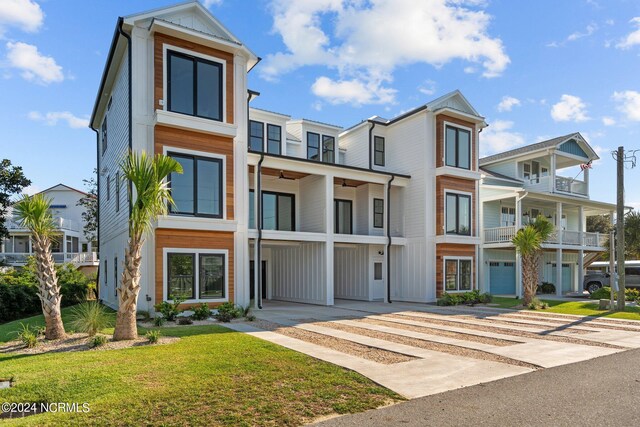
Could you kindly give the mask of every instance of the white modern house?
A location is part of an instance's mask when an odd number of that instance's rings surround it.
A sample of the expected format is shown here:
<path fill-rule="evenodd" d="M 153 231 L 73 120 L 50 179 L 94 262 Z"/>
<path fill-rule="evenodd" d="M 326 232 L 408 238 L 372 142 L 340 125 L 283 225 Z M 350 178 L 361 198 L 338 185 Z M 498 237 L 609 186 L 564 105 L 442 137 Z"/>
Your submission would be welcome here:
<path fill-rule="evenodd" d="M 612 222 L 616 205 L 591 200 L 589 196 L 589 166 L 599 158 L 580 133 L 574 133 L 479 159 L 482 176 L 480 191 L 482 234 L 482 260 L 480 264 L 481 289 L 494 294 L 522 295 L 521 260 L 511 241 L 517 230 L 539 215 L 545 215 L 555 226 L 555 233 L 543 244 L 544 254 L 539 281 L 555 284 L 557 295 L 581 291 L 585 267 L 606 249 L 608 236 L 586 231 L 586 217 L 594 215 L 610 215 Z"/>
<path fill-rule="evenodd" d="M 82 214 L 85 208 L 77 205 L 78 201 L 88 194 L 63 184 L 58 184 L 41 192 L 51 199 L 51 209 L 57 229 L 56 237 L 53 241 L 52 248 L 53 256 L 55 263 L 72 263 L 85 272 L 94 272 L 99 264 L 96 250 L 84 235 Z M 32 245 L 29 231 L 23 227 L 14 219 L 10 209 L 6 225 L 10 235 L 1 241 L 0 248 L 0 260 L 10 266 L 19 267 L 25 265 L 29 256 L 33 255 Z"/>

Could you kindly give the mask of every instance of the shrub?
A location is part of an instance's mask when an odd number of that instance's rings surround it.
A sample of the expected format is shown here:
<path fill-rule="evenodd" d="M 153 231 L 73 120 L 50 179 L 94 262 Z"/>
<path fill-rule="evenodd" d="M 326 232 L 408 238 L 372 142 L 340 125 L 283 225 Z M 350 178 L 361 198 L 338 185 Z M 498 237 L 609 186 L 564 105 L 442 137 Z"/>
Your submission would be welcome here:
<path fill-rule="evenodd" d="M 639 297 L 640 299 L 640 290 L 633 288 L 626 288 L 625 291 L 625 300 L 628 301 L 636 301 Z"/>
<path fill-rule="evenodd" d="M 30 326 L 27 322 L 27 324 L 20 322 L 20 329 L 14 333 L 17 335 L 19 341 L 21 341 L 24 346 L 28 348 L 33 348 L 37 346 L 38 342 L 38 336 L 42 334 L 42 328 L 34 327 Z"/>
<path fill-rule="evenodd" d="M 94 336 L 98 332 L 110 326 L 111 326 L 111 319 L 105 307 L 97 301 L 90 301 L 78 305 L 72 309 L 70 325 L 77 331 Z"/>
<path fill-rule="evenodd" d="M 543 309 L 547 309 L 549 307 L 547 302 L 543 302 L 536 297 L 529 303 L 528 308 L 531 310 Z"/>
<path fill-rule="evenodd" d="M 145 336 L 151 344 L 156 344 L 159 340 L 161 334 L 159 330 L 149 330 L 145 335 Z"/>
<path fill-rule="evenodd" d="M 491 302 L 492 298 L 490 294 L 486 293 L 482 294 L 479 290 L 473 290 L 473 291 L 462 293 L 457 294 L 443 293 L 442 297 L 437 300 L 437 305 L 442 306 L 451 306 L 464 304 L 467 305 L 483 304 Z"/>
<path fill-rule="evenodd" d="M 252 322 L 256 320 L 256 316 L 252 314 L 248 314 L 245 318 L 247 321 Z"/>
<path fill-rule="evenodd" d="M 611 288 L 609 287 L 602 287 L 592 293 L 590 297 L 592 299 L 597 299 L 595 300 L 604 299 L 609 299 L 610 297 Z"/>
<path fill-rule="evenodd" d="M 211 311 L 206 303 L 201 303 L 201 304 L 193 308 L 193 313 L 192 318 L 195 320 L 204 320 L 208 319 L 211 315 Z"/>
<path fill-rule="evenodd" d="M 164 325 L 166 321 L 164 317 L 160 316 L 156 316 L 153 320 L 153 324 L 158 327 L 160 327 Z"/>
<path fill-rule="evenodd" d="M 155 310 L 161 313 L 165 320 L 170 321 L 175 321 L 178 315 L 181 312 L 178 308 L 180 304 L 187 299 L 183 296 L 170 296 L 173 302 L 164 301 L 154 306 Z"/>
<path fill-rule="evenodd" d="M 218 320 L 222 322 L 229 322 L 233 319 L 240 317 L 242 315 L 243 311 L 237 308 L 234 304 L 230 302 L 222 303 L 218 308 L 218 312 L 213 316 Z"/>
<path fill-rule="evenodd" d="M 193 324 L 193 320 L 189 317 L 179 317 L 177 321 L 177 324 L 182 325 L 189 325 Z"/>
<path fill-rule="evenodd" d="M 554 294 L 556 293 L 556 289 L 554 284 L 546 282 L 543 282 L 540 287 L 540 293 L 545 294 Z"/>
<path fill-rule="evenodd" d="M 107 336 L 103 335 L 95 335 L 90 341 L 90 345 L 92 348 L 99 347 L 106 344 L 108 340 L 107 341 Z"/>
<path fill-rule="evenodd" d="M 62 296 L 61 303 L 64 307 L 79 304 L 87 301 L 90 294 L 93 294 L 95 287 L 95 283 L 91 282 L 89 278 L 72 264 L 68 263 L 56 267 L 60 291 Z"/>
<path fill-rule="evenodd" d="M 610 295 L 611 287 L 602 287 L 596 291 L 591 294 L 591 299 L 610 299 Z M 632 288 L 625 288 L 625 301 L 634 301 L 640 298 L 640 291 L 636 289 Z M 617 292 L 614 293 L 614 298 L 617 298 Z"/>

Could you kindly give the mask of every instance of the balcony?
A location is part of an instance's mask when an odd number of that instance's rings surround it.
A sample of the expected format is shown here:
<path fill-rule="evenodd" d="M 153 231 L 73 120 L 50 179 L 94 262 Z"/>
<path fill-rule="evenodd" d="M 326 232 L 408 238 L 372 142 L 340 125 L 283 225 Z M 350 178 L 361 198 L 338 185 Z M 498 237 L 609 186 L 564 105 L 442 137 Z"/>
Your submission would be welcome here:
<path fill-rule="evenodd" d="M 79 223 L 73 220 L 68 219 L 60 217 L 54 217 L 54 226 L 59 230 L 65 230 L 78 232 L 81 231 L 81 227 Z M 14 219 L 9 219 L 6 223 L 7 229 L 10 231 L 29 231 L 22 226 L 19 222 Z"/>
<path fill-rule="evenodd" d="M 71 263 L 77 266 L 98 265 L 98 256 L 96 252 L 87 252 L 85 253 L 53 253 L 52 255 L 55 263 L 59 264 L 64 263 Z M 0 262 L 4 262 L 9 265 L 23 265 L 27 263 L 29 257 L 35 255 L 32 253 L 0 253 Z"/>
<path fill-rule="evenodd" d="M 559 192 L 577 195 L 582 196 L 588 196 L 589 192 L 587 183 L 569 178 L 558 176 L 556 176 L 555 185 L 555 189 Z"/>
<path fill-rule="evenodd" d="M 565 231 L 562 232 L 562 245 L 571 246 L 580 246 L 592 248 L 602 248 L 606 246 L 608 236 L 598 233 L 585 232 L 575 231 Z M 486 228 L 484 231 L 484 244 L 510 244 L 517 231 L 516 226 L 507 226 L 503 227 Z M 558 235 L 556 231 L 543 243 L 550 244 L 558 244 Z"/>

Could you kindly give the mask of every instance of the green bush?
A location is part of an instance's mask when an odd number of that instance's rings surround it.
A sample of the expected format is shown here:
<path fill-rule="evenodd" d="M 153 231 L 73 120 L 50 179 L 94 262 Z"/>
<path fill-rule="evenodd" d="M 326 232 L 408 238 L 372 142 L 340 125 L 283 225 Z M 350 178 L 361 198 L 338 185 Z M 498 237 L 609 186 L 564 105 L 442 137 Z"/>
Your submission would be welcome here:
<path fill-rule="evenodd" d="M 156 330 L 149 330 L 145 335 L 145 336 L 151 344 L 156 344 L 159 340 L 161 334 L 160 331 Z"/>
<path fill-rule="evenodd" d="M 177 317 L 181 312 L 178 308 L 180 304 L 187 299 L 183 296 L 171 296 L 173 302 L 164 301 L 154 306 L 155 310 L 161 313 L 165 320 L 170 321 L 175 321 Z"/>
<path fill-rule="evenodd" d="M 611 289 L 610 287 L 602 287 L 596 291 L 591 294 L 591 299 L 599 300 L 600 299 L 610 299 L 610 295 Z M 625 288 L 625 301 L 636 301 L 640 296 L 640 291 L 634 288 Z M 614 299 L 618 298 L 617 297 L 617 292 L 614 293 Z"/>
<path fill-rule="evenodd" d="M 240 317 L 243 313 L 243 310 L 237 308 L 232 302 L 227 302 L 222 304 L 217 308 L 218 312 L 213 316 L 218 320 L 222 322 L 229 322 L 233 319 Z"/>
<path fill-rule="evenodd" d="M 610 299 L 610 295 L 611 289 L 610 287 L 602 287 L 592 293 L 591 294 L 590 298 L 593 299 L 599 300 L 600 299 Z"/>
<path fill-rule="evenodd" d="M 108 340 L 106 335 L 95 335 L 90 341 L 90 345 L 92 348 L 99 347 L 106 344 Z"/>
<path fill-rule="evenodd" d="M 160 316 L 156 316 L 153 320 L 153 324 L 158 327 L 160 327 L 164 325 L 166 321 L 164 317 Z"/>
<path fill-rule="evenodd" d="M 15 332 L 19 341 L 21 341 L 25 347 L 29 348 L 33 348 L 37 346 L 38 342 L 38 338 L 43 332 L 42 328 L 30 326 L 27 322 L 27 324 L 21 322 L 19 330 Z"/>
<path fill-rule="evenodd" d="M 529 303 L 528 308 L 531 310 L 543 309 L 547 309 L 549 307 L 547 302 L 543 302 L 536 297 Z"/>
<path fill-rule="evenodd" d="M 90 301 L 78 305 L 72 309 L 70 325 L 77 331 L 93 336 L 98 332 L 110 326 L 111 326 L 111 319 L 105 307 L 97 301 Z"/>
<path fill-rule="evenodd" d="M 453 294 L 447 293 L 443 293 L 441 298 L 437 300 L 437 305 L 442 306 L 467 305 L 484 304 L 491 302 L 492 298 L 490 294 L 486 293 L 482 293 L 478 290 L 474 290 L 469 292 Z"/>
<path fill-rule="evenodd" d="M 211 311 L 209 308 L 207 303 L 201 303 L 201 304 L 193 308 L 193 313 L 192 318 L 195 320 L 204 320 L 208 319 L 211 315 Z"/>
<path fill-rule="evenodd" d="M 177 324 L 180 325 L 189 325 L 193 324 L 193 320 L 189 317 L 179 317 L 177 321 Z"/>
<path fill-rule="evenodd" d="M 555 294 L 556 292 L 556 288 L 554 284 L 546 282 L 543 282 L 540 287 L 540 293 L 543 294 Z"/>

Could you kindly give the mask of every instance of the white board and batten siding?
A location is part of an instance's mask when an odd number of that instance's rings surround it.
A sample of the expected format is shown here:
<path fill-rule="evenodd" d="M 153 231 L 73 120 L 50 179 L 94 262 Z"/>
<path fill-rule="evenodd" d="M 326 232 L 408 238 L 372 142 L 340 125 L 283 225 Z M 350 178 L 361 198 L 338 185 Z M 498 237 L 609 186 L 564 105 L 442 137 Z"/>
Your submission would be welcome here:
<path fill-rule="evenodd" d="M 326 178 L 322 176 L 311 175 L 300 179 L 300 202 L 298 203 L 300 213 L 300 217 L 305 219 L 300 224 L 299 231 L 308 232 L 324 233 L 326 229 L 325 223 L 326 217 L 325 210 L 333 208 L 325 206 L 325 182 Z"/>
<path fill-rule="evenodd" d="M 369 245 L 364 245 L 342 246 L 336 245 L 334 251 L 334 297 L 338 299 L 371 300 L 370 292 L 369 261 Z"/>
<path fill-rule="evenodd" d="M 294 246 L 275 246 L 271 248 L 271 272 L 272 282 L 270 291 L 272 299 L 287 301 L 308 303 L 325 305 L 327 301 L 326 270 L 326 257 L 325 244 L 320 242 L 300 243 Z"/>

